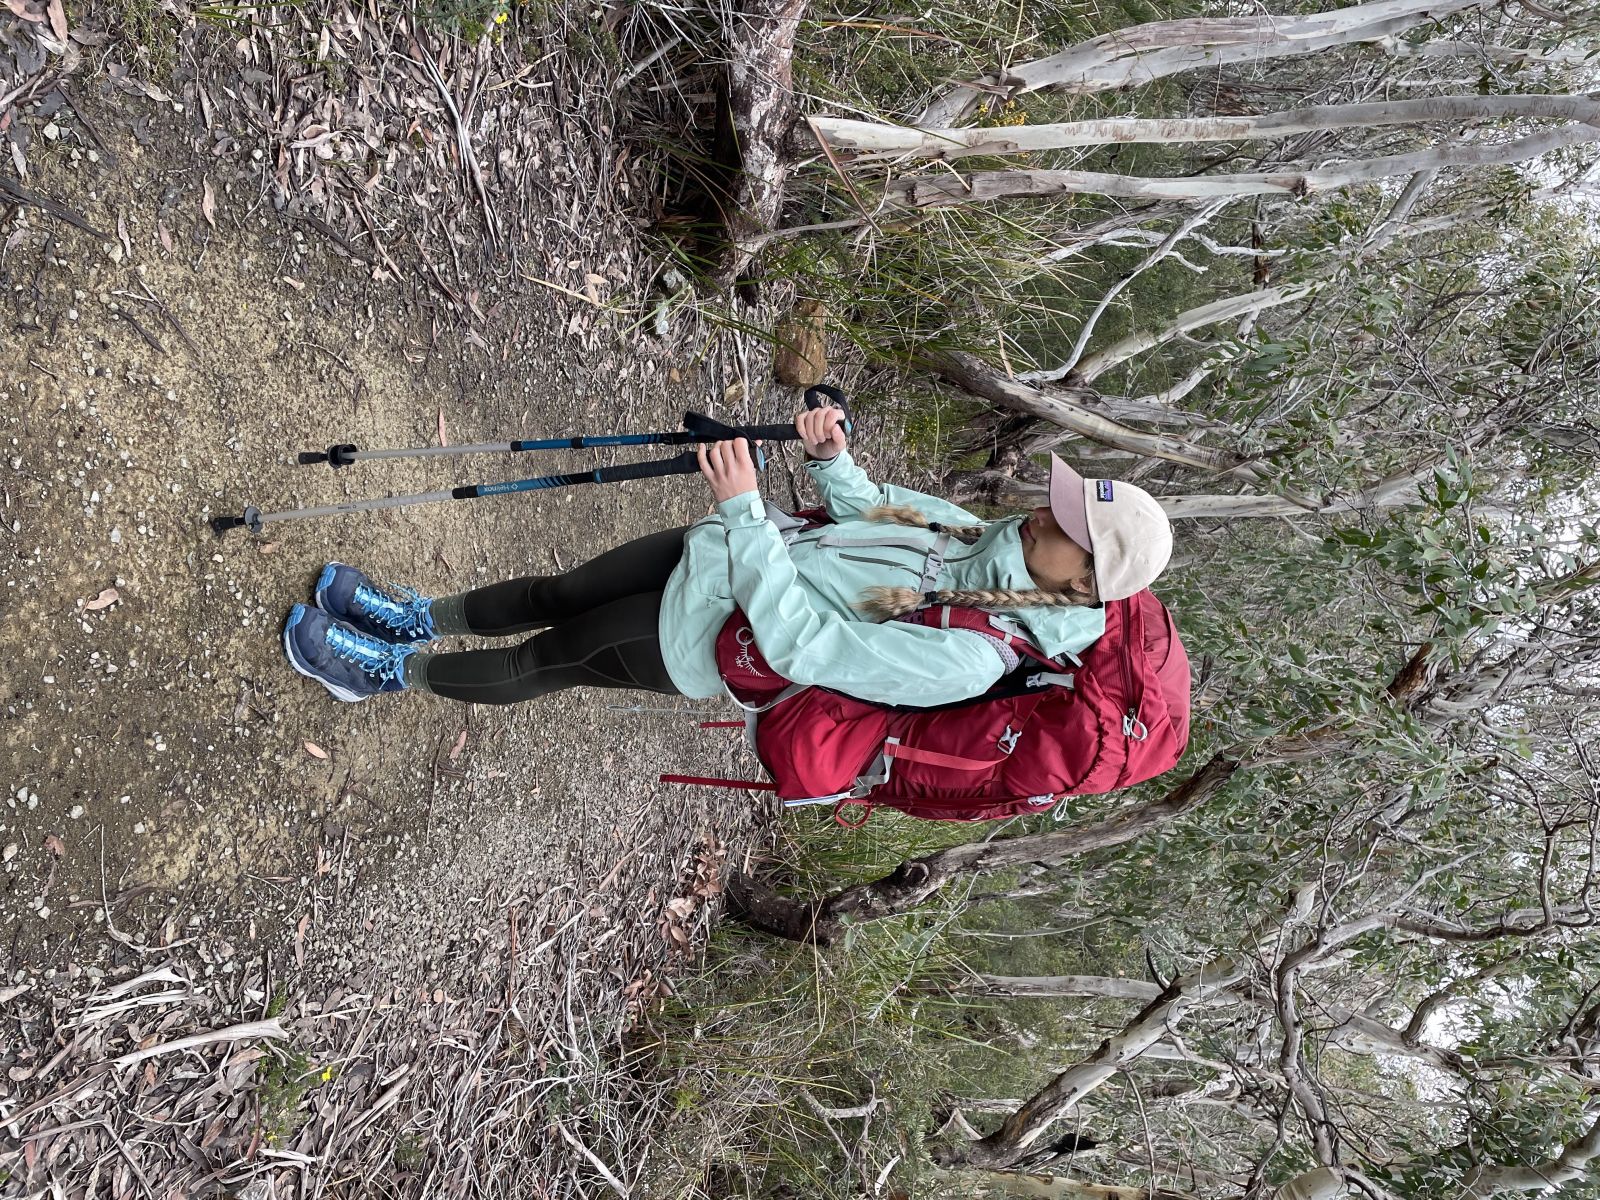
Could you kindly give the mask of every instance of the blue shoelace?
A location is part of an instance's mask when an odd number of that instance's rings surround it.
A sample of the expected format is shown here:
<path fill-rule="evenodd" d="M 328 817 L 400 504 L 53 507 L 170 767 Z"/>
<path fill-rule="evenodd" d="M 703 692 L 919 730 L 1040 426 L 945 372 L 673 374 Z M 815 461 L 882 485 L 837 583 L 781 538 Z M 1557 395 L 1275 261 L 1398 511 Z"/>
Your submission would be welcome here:
<path fill-rule="evenodd" d="M 431 634 L 428 612 L 431 602 L 410 589 L 396 586 L 395 590 L 406 599 L 398 600 L 374 586 L 357 584 L 352 598 L 357 610 L 379 624 L 397 633 L 408 633 L 414 631 L 424 634 Z"/>
<path fill-rule="evenodd" d="M 400 647 L 375 642 L 349 630 L 330 626 L 327 632 L 327 643 L 336 656 L 352 663 L 379 682 L 402 682 L 404 660 L 407 656 Z"/>

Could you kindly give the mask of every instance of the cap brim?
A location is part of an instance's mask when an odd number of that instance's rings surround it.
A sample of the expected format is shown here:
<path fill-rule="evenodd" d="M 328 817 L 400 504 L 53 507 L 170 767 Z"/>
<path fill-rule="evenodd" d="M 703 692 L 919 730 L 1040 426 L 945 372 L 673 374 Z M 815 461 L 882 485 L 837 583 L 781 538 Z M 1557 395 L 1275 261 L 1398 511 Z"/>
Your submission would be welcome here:
<path fill-rule="evenodd" d="M 1085 479 L 1052 452 L 1049 488 L 1049 502 L 1052 514 L 1063 532 L 1081 548 L 1092 554 L 1094 549 L 1088 526 Z"/>

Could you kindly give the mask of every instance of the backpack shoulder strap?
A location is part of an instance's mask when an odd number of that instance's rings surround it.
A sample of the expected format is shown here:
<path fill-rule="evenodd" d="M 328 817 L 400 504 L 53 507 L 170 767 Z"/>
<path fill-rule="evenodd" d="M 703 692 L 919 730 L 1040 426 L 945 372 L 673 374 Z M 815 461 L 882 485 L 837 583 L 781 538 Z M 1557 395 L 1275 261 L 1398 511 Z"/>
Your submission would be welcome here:
<path fill-rule="evenodd" d="M 1020 623 L 979 608 L 949 605 L 936 605 L 901 618 L 948 629 L 960 629 L 977 633 L 1004 643 L 1020 656 L 1024 655 L 1048 667 L 1059 669 L 1061 665 L 1041 652 L 1023 633 Z"/>

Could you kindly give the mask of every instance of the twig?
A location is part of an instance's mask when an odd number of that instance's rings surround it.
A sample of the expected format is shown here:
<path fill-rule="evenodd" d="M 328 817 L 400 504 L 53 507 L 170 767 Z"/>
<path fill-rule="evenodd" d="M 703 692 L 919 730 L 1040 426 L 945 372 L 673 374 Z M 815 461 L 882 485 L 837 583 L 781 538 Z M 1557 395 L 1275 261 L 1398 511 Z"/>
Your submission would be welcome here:
<path fill-rule="evenodd" d="M 652 65 L 674 49 L 682 40 L 682 35 L 674 35 L 637 64 L 621 75 L 612 85 L 612 91 L 619 92 L 623 90 L 636 78 Z"/>
<path fill-rule="evenodd" d="M 197 361 L 202 361 L 202 356 L 198 346 L 172 313 L 168 305 L 153 293 L 148 284 L 141 278 L 140 285 L 145 292 L 149 302 L 155 306 L 160 314 L 175 330 L 187 348 Z"/>
<path fill-rule="evenodd" d="M 457 147 L 479 199 L 486 227 L 492 241 L 499 244 L 501 236 L 498 219 L 490 204 L 479 164 L 466 128 L 465 121 L 432 54 L 418 43 L 417 47 L 423 58 L 421 63 L 443 99 L 451 115 L 456 136 Z"/>
<path fill-rule="evenodd" d="M 163 355 L 167 353 L 163 345 L 127 310 L 123 309 L 118 315 L 133 327 L 145 342 L 154 350 Z"/>
<path fill-rule="evenodd" d="M 586 1158 L 618 1194 L 626 1199 L 630 1194 L 628 1188 L 620 1182 L 603 1161 L 599 1158 L 563 1126 L 559 1119 L 553 1119 L 552 1123 L 559 1134 Z"/>
<path fill-rule="evenodd" d="M 0 174 L 0 196 L 14 203 L 36 207 L 64 222 L 102 241 L 111 241 L 110 236 L 91 225 L 77 212 L 46 197 L 41 196 L 24 187 L 16 180 Z"/>
<path fill-rule="evenodd" d="M 319 344 L 310 342 L 296 342 L 291 345 L 307 347 L 321 352 L 327 355 L 347 370 L 354 374 L 356 369 L 344 358 L 330 349 Z"/>
<path fill-rule="evenodd" d="M 157 948 L 144 945 L 116 929 L 112 916 L 112 909 L 107 896 L 106 888 L 104 848 L 104 823 L 99 826 L 99 845 L 100 881 L 102 896 L 102 908 L 105 913 L 105 918 L 108 934 L 115 940 L 141 954 L 149 954 L 162 953 L 164 948 Z"/>

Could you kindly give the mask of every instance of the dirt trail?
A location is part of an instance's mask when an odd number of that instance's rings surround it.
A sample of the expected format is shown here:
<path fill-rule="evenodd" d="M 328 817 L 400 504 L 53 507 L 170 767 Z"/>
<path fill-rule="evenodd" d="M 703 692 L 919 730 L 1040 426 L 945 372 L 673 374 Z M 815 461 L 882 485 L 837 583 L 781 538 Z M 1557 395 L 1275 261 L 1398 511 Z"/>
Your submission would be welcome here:
<path fill-rule="evenodd" d="M 538 1077 L 550 1045 L 580 1042 L 572 997 L 593 1024 L 612 1028 L 673 969 L 668 932 L 702 927 L 721 852 L 743 853 L 760 819 L 747 797 L 659 787 L 659 769 L 726 770 L 738 749 L 688 719 L 614 711 L 640 697 L 592 692 L 504 710 L 409 696 L 341 706 L 286 666 L 277 640 L 284 613 L 332 557 L 436 595 L 517 574 L 551 572 L 637 533 L 692 520 L 706 509 L 699 479 L 582 489 L 289 524 L 213 538 L 206 519 L 255 503 L 268 510 L 609 462 L 591 453 L 364 465 L 339 472 L 293 465 L 296 451 L 342 441 L 382 447 L 458 443 L 525 435 L 674 427 L 685 406 L 702 406 L 713 379 L 636 330 L 650 274 L 630 230 L 553 222 L 541 254 L 552 283 L 628 300 L 609 310 L 536 285 L 486 282 L 471 331 L 428 313 L 310 231 L 212 183 L 172 119 L 126 137 L 127 112 L 92 110 L 107 155 L 64 120 L 65 137 L 33 152 L 29 186 L 72 207 L 110 236 L 104 243 L 26 208 L 0 215 L 6 330 L 0 349 L 0 786 L 0 934 L 7 949 L 0 989 L 11 1083 L 0 1083 L 0 1115 L 11 1121 L 96 1061 L 145 1040 L 272 1014 L 289 1023 L 291 1056 L 275 1045 L 252 1053 L 296 1080 L 289 1096 L 263 1101 L 260 1067 L 245 1059 L 232 1104 L 194 1102 L 227 1126 L 194 1154 L 220 1179 L 264 1178 L 260 1146 L 331 1155 L 342 1111 L 384 1095 L 400 1062 L 447 1092 L 461 1073 L 511 1072 L 507 1059 L 428 1061 L 420 1028 L 471 1028 L 474 1051 L 538 1049 L 538 1061 L 514 1064 Z M 411 1158 L 386 1165 L 400 1183 L 464 1179 L 487 1134 L 448 1132 L 472 1104 L 401 1100 L 362 1134 L 385 1162 L 402 1135 Z M 53 1102 L 7 1132 L 30 1134 L 31 1162 L 0 1152 L 0 1165 L 39 1188 L 106 1153 L 110 1179 L 116 1154 L 39 1132 L 118 1103 L 114 1095 Z M 174 964 L 197 1008 L 155 1006 L 131 1027 L 74 1027 L 94 991 L 164 963 Z M 121 1084 L 123 1101 L 179 1086 L 154 1069 Z M 365 1024 L 325 1018 L 356 997 Z M 299 1078 L 320 1062 L 339 1062 L 343 1074 Z M 282 1129 L 267 1129 L 272 1103 L 288 1108 Z"/>

